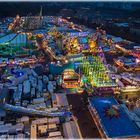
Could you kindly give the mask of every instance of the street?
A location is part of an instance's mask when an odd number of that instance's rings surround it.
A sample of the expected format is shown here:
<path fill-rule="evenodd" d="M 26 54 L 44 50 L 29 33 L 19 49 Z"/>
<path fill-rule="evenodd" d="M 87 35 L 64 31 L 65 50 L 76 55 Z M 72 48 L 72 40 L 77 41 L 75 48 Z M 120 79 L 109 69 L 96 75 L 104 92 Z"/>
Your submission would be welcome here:
<path fill-rule="evenodd" d="M 101 138 L 97 128 L 88 110 L 87 106 L 83 103 L 82 96 L 83 95 L 73 94 L 67 94 L 67 98 L 68 98 L 69 105 L 72 105 L 72 110 L 71 110 L 76 118 L 79 120 L 77 121 L 80 128 L 81 133 L 82 133 L 83 138 Z"/>

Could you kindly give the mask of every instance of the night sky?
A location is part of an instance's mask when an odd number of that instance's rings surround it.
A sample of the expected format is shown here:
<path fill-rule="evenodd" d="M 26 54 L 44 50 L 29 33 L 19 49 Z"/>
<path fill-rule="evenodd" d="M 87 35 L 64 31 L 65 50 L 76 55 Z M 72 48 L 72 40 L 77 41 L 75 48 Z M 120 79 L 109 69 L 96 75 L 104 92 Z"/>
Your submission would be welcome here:
<path fill-rule="evenodd" d="M 1 2 L 0 5 L 0 17 L 13 16 L 13 17 L 17 14 L 19 14 L 25 16 L 30 13 L 32 13 L 32 15 L 34 15 L 38 14 L 41 6 L 43 7 L 43 15 L 57 15 L 61 9 L 65 8 L 74 10 L 75 12 L 81 8 L 84 7 L 86 8 L 87 7 L 94 10 L 99 10 L 103 9 L 115 11 L 120 11 L 123 9 L 119 8 L 123 6 L 120 5 L 127 5 L 131 4 L 131 8 L 129 9 L 130 8 L 125 9 L 125 11 L 131 11 L 133 15 L 139 14 L 140 10 L 140 2 L 129 3 L 127 2 L 91 2 Z M 102 6 L 102 8 L 99 8 L 99 6 Z M 122 10 L 124 11 L 124 9 Z"/>

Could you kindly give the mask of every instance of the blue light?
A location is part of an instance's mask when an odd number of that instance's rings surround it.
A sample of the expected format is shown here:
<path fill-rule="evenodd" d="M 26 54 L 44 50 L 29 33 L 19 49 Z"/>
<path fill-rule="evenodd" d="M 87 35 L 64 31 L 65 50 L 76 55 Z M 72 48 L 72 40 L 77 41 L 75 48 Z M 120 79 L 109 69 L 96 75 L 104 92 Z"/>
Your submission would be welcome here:
<path fill-rule="evenodd" d="M 64 112 L 64 115 L 62 116 L 72 116 L 72 113 L 70 112 Z"/>
<path fill-rule="evenodd" d="M 98 102 L 105 103 L 111 104 L 112 103 L 108 100 L 101 100 Z"/>
<path fill-rule="evenodd" d="M 22 73 L 19 73 L 20 76 L 22 76 Z"/>
<path fill-rule="evenodd" d="M 20 77 L 24 75 L 24 72 L 16 72 L 15 75 L 16 73 L 16 77 Z"/>

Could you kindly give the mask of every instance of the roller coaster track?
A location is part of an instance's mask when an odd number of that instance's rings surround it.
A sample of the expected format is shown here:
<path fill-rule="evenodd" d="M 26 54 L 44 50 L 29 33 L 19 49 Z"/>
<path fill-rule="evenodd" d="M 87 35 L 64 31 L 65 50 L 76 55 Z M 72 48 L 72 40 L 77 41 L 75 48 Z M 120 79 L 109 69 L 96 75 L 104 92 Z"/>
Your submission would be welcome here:
<path fill-rule="evenodd" d="M 12 33 L 10 32 L 9 32 L 5 34 L 1 36 L 0 37 L 1 38 L 2 38 Z"/>
<path fill-rule="evenodd" d="M 60 60 L 58 61 L 63 60 L 63 58 L 61 55 L 60 57 L 56 56 L 54 52 L 49 48 L 47 48 L 45 52 L 48 52 L 50 55 L 51 53 L 51 56 L 56 60 Z"/>
<path fill-rule="evenodd" d="M 43 111 L 32 109 L 27 108 L 19 106 L 16 106 L 5 103 L 3 107 L 5 111 L 6 110 L 20 113 L 25 113 L 31 115 L 35 115 L 46 116 L 53 117 L 66 116 L 70 116 L 73 114 L 71 112 L 67 111 L 61 111 L 53 112 Z"/>
<path fill-rule="evenodd" d="M 19 35 L 18 32 L 15 36 L 8 41 L 1 43 L 0 44 L 0 45 L 4 45 L 11 42 L 12 41 Z"/>

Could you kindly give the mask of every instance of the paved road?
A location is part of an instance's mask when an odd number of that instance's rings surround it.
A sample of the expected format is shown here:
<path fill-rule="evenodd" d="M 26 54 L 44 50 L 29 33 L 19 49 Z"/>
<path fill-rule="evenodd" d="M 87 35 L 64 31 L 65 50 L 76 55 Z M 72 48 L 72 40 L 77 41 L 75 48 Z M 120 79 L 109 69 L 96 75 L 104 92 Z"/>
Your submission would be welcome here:
<path fill-rule="evenodd" d="M 67 96 L 69 104 L 71 104 L 73 107 L 72 111 L 74 115 L 75 116 L 76 116 L 78 120 L 78 124 L 80 128 L 83 138 L 101 138 L 97 128 L 90 114 L 86 105 L 84 105 L 84 103 L 82 101 L 82 95 L 74 94 L 67 94 Z"/>

